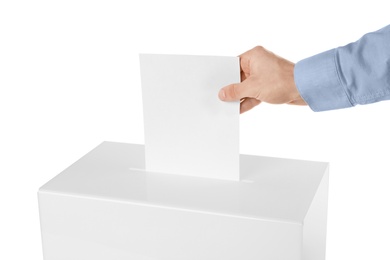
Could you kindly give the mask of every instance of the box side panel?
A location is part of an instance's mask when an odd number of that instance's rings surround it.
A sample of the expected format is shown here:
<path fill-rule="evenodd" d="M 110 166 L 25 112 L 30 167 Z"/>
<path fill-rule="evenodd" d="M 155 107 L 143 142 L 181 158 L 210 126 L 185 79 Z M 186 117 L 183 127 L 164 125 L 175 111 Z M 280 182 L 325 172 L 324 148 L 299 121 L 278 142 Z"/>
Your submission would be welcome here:
<path fill-rule="evenodd" d="M 96 260 L 110 259 L 123 260 L 135 259 L 140 260 L 214 260 L 218 259 L 231 260 L 243 259 L 250 260 L 260 259 L 275 260 L 301 260 L 302 236 L 302 225 L 295 223 L 267 221 L 223 215 L 218 215 L 192 211 L 133 204 L 115 201 L 79 197 L 41 192 L 39 202 L 45 260 L 91 259 Z"/>
<path fill-rule="evenodd" d="M 37 195 L 38 199 L 39 214 L 40 220 L 41 239 L 42 245 L 43 255 L 43 259 L 47 259 L 45 255 L 45 248 L 47 248 L 44 244 L 45 240 L 47 240 L 48 239 L 44 239 L 44 226 L 43 224 L 47 222 L 47 219 L 44 217 L 48 215 L 42 210 L 46 208 L 44 207 L 45 203 L 42 203 L 41 197 L 42 199 L 42 193 L 38 191 Z"/>
<path fill-rule="evenodd" d="M 314 197 L 310 207 L 304 220 L 303 231 L 303 260 L 324 260 L 326 252 L 326 242 L 327 220 L 328 196 L 329 174 L 328 168 L 325 173 Z"/>

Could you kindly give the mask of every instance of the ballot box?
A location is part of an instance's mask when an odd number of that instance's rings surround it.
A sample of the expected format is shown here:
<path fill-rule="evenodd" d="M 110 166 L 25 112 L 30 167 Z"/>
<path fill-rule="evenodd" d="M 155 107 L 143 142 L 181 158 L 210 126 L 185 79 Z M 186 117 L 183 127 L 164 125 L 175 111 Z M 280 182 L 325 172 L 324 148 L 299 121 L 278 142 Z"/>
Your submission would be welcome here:
<path fill-rule="evenodd" d="M 39 208 L 44 260 L 132 260 L 261 260 L 325 260 L 328 186 L 328 163 L 285 159 L 240 154 L 240 180 L 225 180 L 145 171 L 145 145 L 109 142 L 103 142 L 40 188 L 38 192 Z"/>

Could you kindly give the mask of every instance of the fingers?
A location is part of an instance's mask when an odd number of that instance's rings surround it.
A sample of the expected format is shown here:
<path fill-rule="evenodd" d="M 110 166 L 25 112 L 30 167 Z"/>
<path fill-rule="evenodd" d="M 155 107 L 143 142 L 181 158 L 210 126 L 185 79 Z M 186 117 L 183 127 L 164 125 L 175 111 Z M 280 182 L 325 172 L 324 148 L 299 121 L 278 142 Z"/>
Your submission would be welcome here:
<path fill-rule="evenodd" d="M 219 98 L 224 101 L 237 101 L 243 98 L 251 97 L 255 97 L 254 88 L 255 84 L 250 84 L 252 80 L 250 77 L 250 65 L 252 54 L 255 49 L 253 49 L 239 55 L 240 61 L 240 69 L 241 83 L 232 84 L 221 89 L 219 93 Z"/>
<path fill-rule="evenodd" d="M 236 84 L 232 84 L 222 88 L 219 93 L 219 98 L 223 101 L 238 101 L 242 99 L 242 98 L 251 97 L 255 97 L 253 92 L 253 88 L 251 88 L 251 85 L 248 78 L 242 82 Z"/>
<path fill-rule="evenodd" d="M 239 56 L 240 60 L 240 66 L 241 72 L 246 73 L 244 74 L 249 74 L 250 72 L 250 56 L 251 56 L 249 52 L 251 51 L 249 51 L 244 53 Z"/>
<path fill-rule="evenodd" d="M 247 111 L 260 104 L 262 102 L 254 98 L 247 98 L 245 99 L 240 104 L 240 112 L 241 114 Z"/>
<path fill-rule="evenodd" d="M 240 72 L 241 82 L 245 80 L 247 78 L 247 74 L 243 71 Z"/>

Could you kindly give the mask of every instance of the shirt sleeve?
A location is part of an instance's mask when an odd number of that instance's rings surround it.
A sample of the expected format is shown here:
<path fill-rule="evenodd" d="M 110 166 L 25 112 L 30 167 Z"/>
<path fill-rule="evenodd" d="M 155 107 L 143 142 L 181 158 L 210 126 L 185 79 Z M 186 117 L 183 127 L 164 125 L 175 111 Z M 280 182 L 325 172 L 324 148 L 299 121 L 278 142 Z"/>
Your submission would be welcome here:
<path fill-rule="evenodd" d="M 295 65 L 294 72 L 294 77 L 295 83 L 302 97 L 313 111 L 323 111 L 351 107 L 360 104 L 367 104 L 390 99 L 390 24 L 378 31 L 366 34 L 356 42 L 318 54 L 300 61 Z"/>

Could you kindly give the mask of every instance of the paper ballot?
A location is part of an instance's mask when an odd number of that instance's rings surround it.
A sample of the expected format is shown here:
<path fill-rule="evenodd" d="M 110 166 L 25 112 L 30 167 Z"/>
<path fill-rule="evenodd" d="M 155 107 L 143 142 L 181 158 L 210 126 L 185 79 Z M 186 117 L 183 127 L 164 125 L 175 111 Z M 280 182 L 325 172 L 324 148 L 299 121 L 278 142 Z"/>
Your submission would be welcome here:
<path fill-rule="evenodd" d="M 149 171 L 212 178 L 232 180 L 239 180 L 239 102 L 224 102 L 219 100 L 218 95 L 220 88 L 229 84 L 240 82 L 239 57 L 144 54 L 140 54 L 140 62 L 144 117 L 145 141 L 145 169 Z"/>

